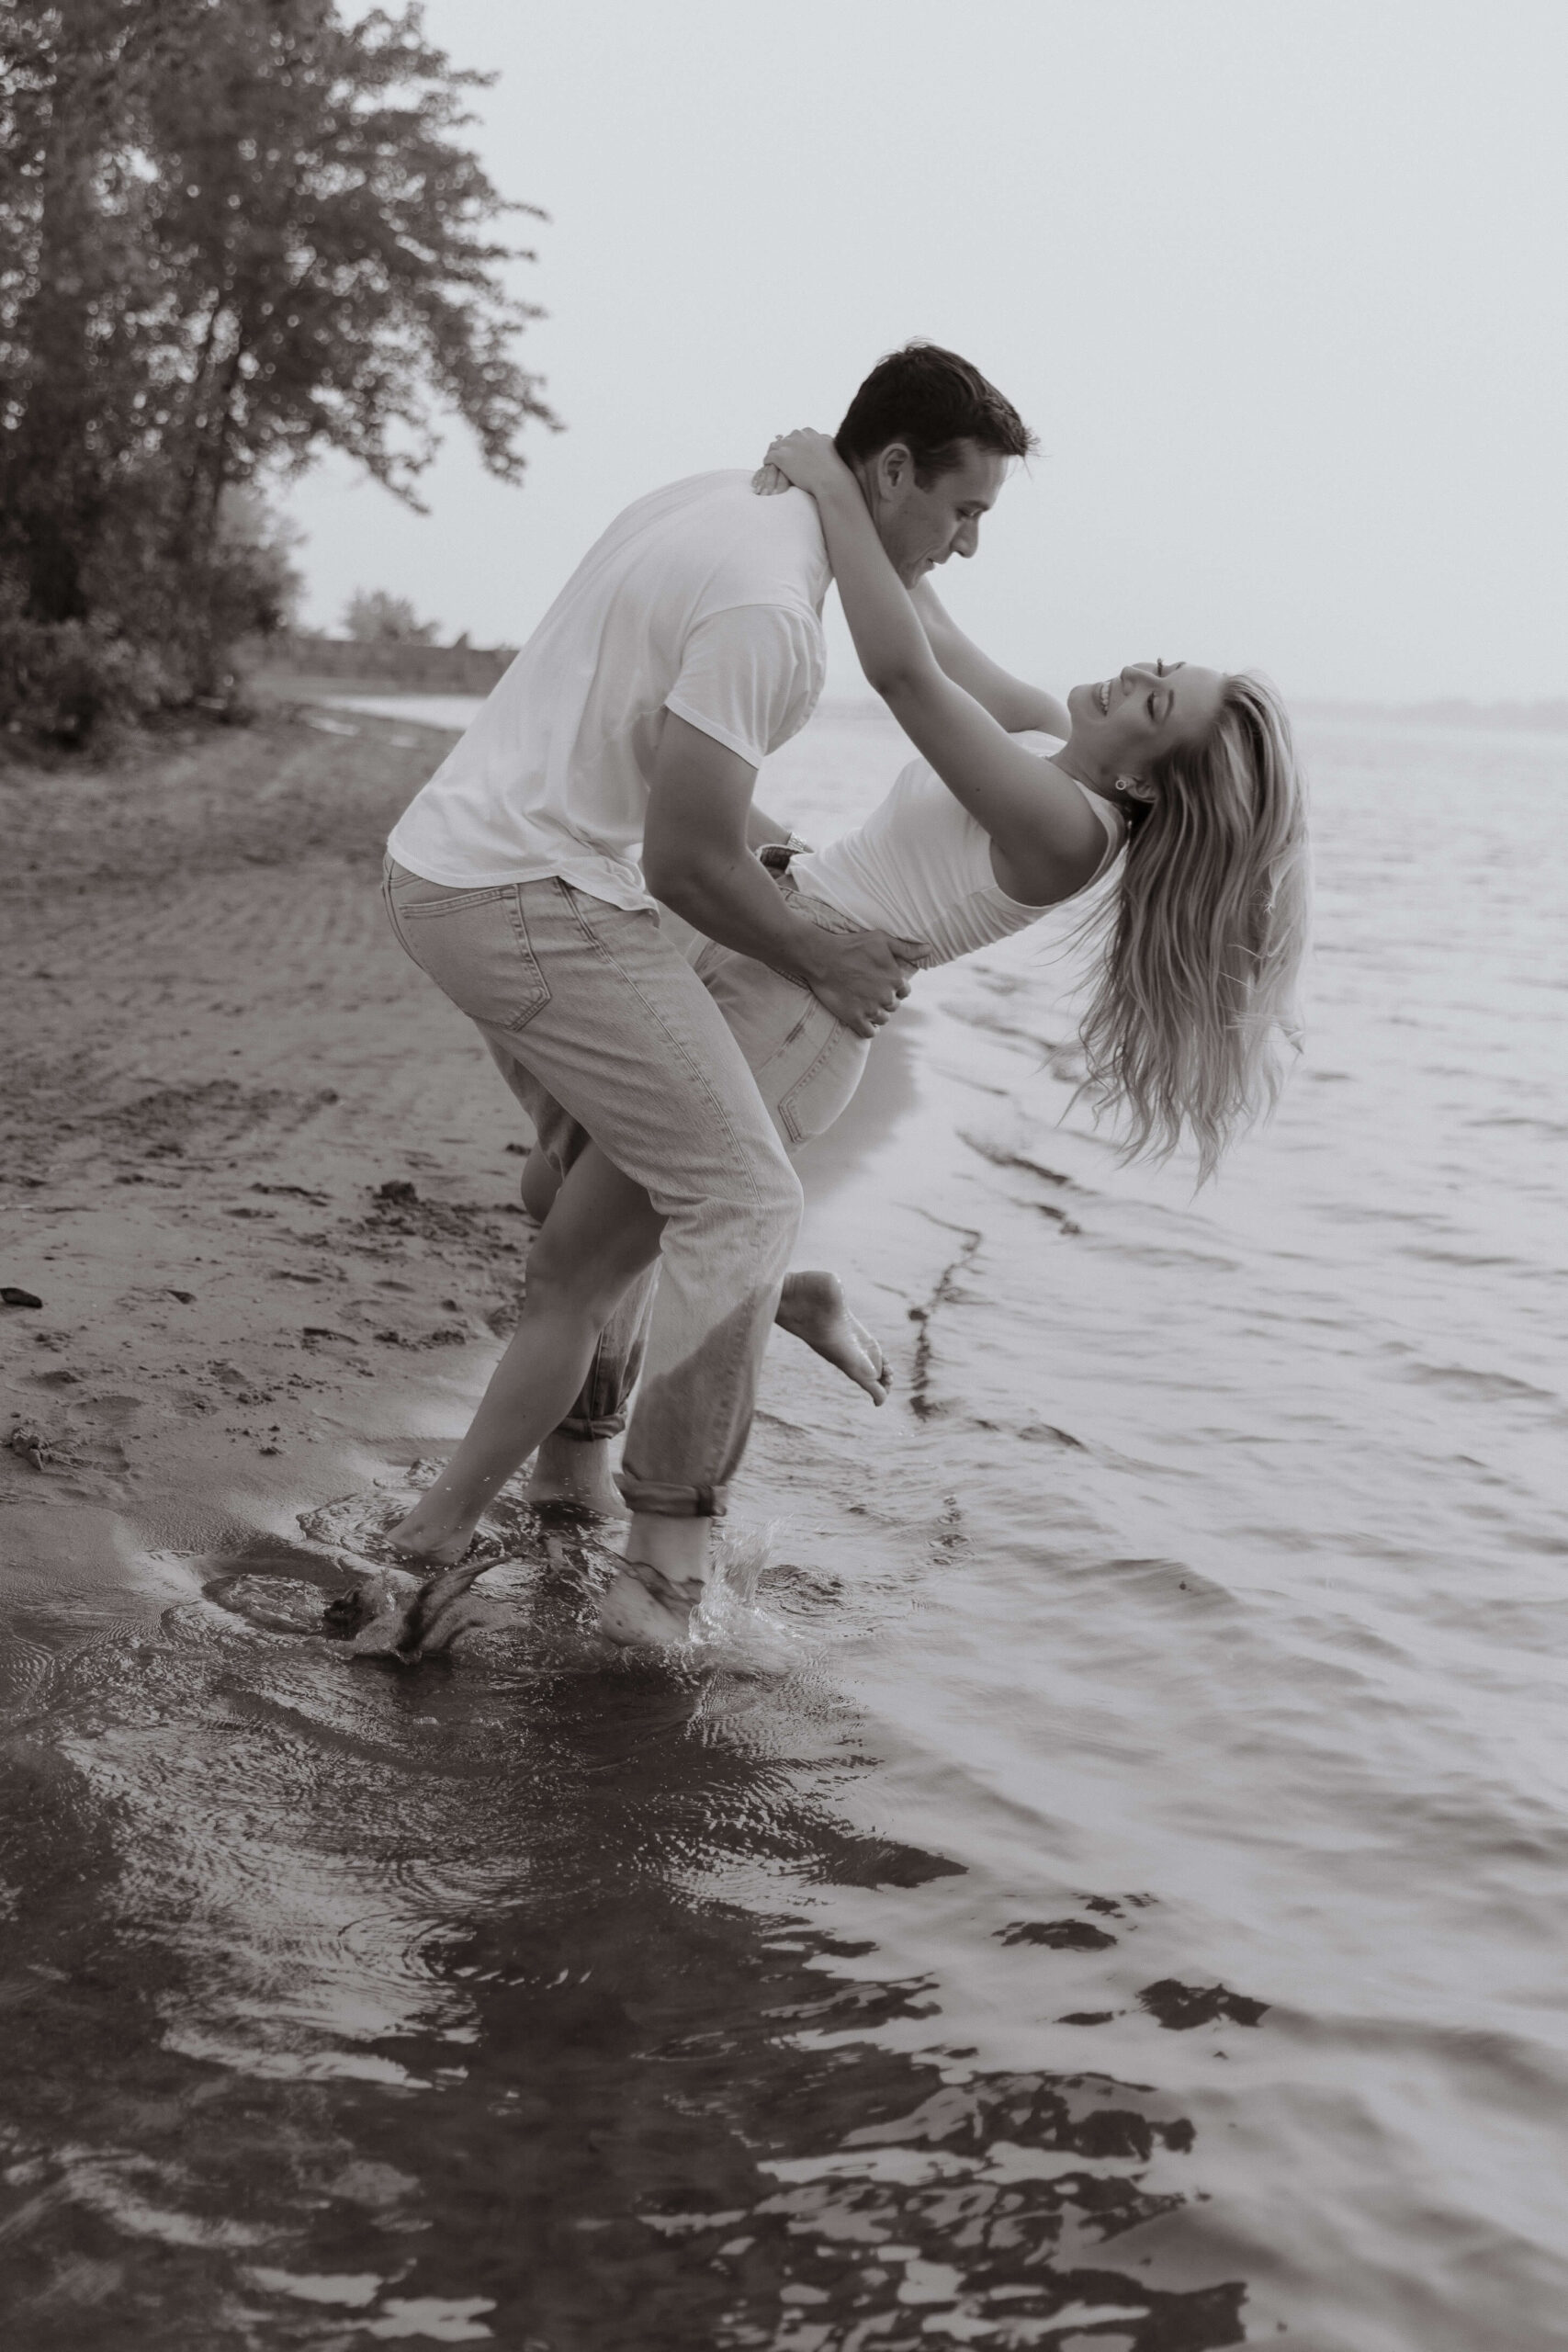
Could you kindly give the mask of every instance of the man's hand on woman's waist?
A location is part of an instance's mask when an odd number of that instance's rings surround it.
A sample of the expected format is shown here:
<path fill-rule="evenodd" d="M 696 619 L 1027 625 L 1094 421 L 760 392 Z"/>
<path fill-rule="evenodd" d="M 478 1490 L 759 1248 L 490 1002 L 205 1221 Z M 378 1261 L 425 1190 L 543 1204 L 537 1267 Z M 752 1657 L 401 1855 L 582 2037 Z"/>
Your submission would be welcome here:
<path fill-rule="evenodd" d="M 927 952 L 920 942 L 897 940 L 881 932 L 829 933 L 792 910 L 747 843 L 756 770 L 728 749 L 669 712 L 655 759 L 643 848 L 644 876 L 653 894 L 705 934 L 804 981 L 833 1014 L 862 1035 L 872 1036 L 908 991 L 908 972 Z"/>
<path fill-rule="evenodd" d="M 800 942 L 798 972 L 813 993 L 837 1018 L 863 1036 L 874 1036 L 908 993 L 911 972 L 929 952 L 922 944 L 877 931 L 838 933 L 824 931 L 798 918 L 809 939 Z"/>

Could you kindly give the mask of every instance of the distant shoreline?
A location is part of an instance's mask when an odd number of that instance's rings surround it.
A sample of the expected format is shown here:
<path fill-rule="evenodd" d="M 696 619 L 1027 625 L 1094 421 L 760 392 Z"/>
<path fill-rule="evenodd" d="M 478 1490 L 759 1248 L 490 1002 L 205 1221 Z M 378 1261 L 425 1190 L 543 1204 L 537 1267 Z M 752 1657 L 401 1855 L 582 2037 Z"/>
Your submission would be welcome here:
<path fill-rule="evenodd" d="M 1480 704 L 1461 697 L 1412 704 L 1395 705 L 1357 701 L 1299 699 L 1291 706 L 1296 716 L 1315 718 L 1369 719 L 1422 725 L 1543 732 L 1568 731 L 1568 699 Z"/>
<path fill-rule="evenodd" d="M 271 699 L 298 701 L 336 700 L 357 695 L 386 698 L 468 693 L 482 699 L 513 655 L 506 648 L 492 652 L 465 648 L 365 648 L 304 637 L 255 650 L 247 680 Z M 1303 719 L 1364 721 L 1476 729 L 1568 732 L 1568 697 L 1481 703 L 1462 696 L 1398 704 L 1337 698 L 1292 697 L 1292 711 Z M 824 695 L 822 707 L 845 718 L 863 714 L 886 718 L 886 707 L 868 692 Z"/>
<path fill-rule="evenodd" d="M 1568 698 L 1528 702 L 1509 701 L 1483 704 L 1461 698 L 1406 704 L 1393 704 L 1324 698 L 1291 697 L 1292 714 L 1300 718 L 1373 721 L 1471 729 L 1568 732 Z M 886 716 L 886 707 L 868 695 L 825 696 L 819 707 L 847 718 L 862 711 Z"/>

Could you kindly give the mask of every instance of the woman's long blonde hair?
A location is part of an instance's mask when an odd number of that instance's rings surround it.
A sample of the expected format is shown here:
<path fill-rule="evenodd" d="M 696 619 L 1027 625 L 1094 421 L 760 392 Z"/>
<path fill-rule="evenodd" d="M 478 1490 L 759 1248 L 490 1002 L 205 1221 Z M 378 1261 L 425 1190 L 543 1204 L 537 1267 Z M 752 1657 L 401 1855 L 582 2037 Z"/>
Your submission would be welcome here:
<path fill-rule="evenodd" d="M 1271 1112 L 1282 1081 L 1281 1046 L 1300 1048 L 1293 991 L 1305 948 L 1310 888 L 1304 789 L 1285 711 L 1273 689 L 1248 674 L 1227 676 L 1216 718 L 1201 743 L 1171 751 L 1145 771 L 1155 797 L 1134 810 L 1118 888 L 1088 919 L 1103 954 L 1081 1033 L 1088 1068 L 1082 1089 L 1096 1111 L 1124 1121 L 1124 1157 L 1168 1158 L 1187 1132 L 1197 1149 L 1201 1185 L 1236 1136 Z"/>

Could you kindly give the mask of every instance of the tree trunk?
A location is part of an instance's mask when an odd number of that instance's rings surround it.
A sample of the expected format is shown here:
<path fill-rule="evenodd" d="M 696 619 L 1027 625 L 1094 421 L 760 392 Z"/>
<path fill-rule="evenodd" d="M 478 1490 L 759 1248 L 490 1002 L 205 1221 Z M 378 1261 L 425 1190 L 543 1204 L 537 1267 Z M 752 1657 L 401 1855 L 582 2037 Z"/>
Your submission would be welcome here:
<path fill-rule="evenodd" d="M 62 81 L 43 165 L 36 288 L 18 322 L 18 343 L 28 355 L 28 384 L 14 445 L 17 519 L 23 546 L 30 613 L 47 623 L 85 616 L 84 568 L 101 525 L 105 492 L 90 428 L 98 402 L 92 340 L 93 289 L 106 264 L 101 246 L 102 218 L 94 184 L 102 141 L 103 80 L 88 62 L 75 77 Z"/>

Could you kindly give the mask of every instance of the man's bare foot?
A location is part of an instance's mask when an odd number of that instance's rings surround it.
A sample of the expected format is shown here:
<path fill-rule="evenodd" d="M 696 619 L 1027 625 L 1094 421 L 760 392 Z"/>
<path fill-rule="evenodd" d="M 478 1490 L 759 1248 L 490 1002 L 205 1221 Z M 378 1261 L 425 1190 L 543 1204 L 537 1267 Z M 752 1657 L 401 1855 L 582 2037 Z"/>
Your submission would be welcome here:
<path fill-rule="evenodd" d="M 683 1643 L 689 1636 L 693 1616 L 704 1595 L 704 1580 L 677 1581 L 645 1561 L 626 1562 L 616 1573 L 604 1597 L 599 1620 L 600 1630 L 608 1639 L 626 1647 L 661 1647 Z"/>
<path fill-rule="evenodd" d="M 886 1401 L 890 1383 L 884 1352 L 874 1337 L 849 1310 L 839 1277 L 829 1272 L 800 1272 L 786 1275 L 775 1320 L 779 1327 L 799 1338 L 867 1393 L 877 1407 Z"/>
<path fill-rule="evenodd" d="M 606 1441 L 580 1442 L 554 1433 L 541 1442 L 528 1483 L 527 1500 L 534 1505 L 564 1503 L 603 1518 L 625 1517 L 626 1509 L 615 1486 L 610 1464 L 610 1447 Z"/>
<path fill-rule="evenodd" d="M 663 1646 L 684 1641 L 690 1634 L 692 1618 L 705 1592 L 710 1564 L 712 1521 L 709 1518 L 634 1512 L 622 1564 L 607 1589 L 601 1608 L 600 1627 L 609 1639 L 627 1646 Z"/>

